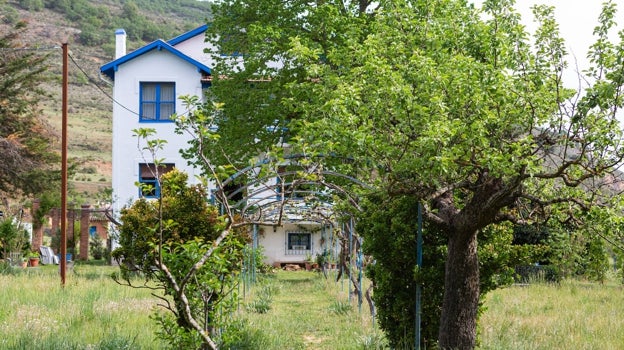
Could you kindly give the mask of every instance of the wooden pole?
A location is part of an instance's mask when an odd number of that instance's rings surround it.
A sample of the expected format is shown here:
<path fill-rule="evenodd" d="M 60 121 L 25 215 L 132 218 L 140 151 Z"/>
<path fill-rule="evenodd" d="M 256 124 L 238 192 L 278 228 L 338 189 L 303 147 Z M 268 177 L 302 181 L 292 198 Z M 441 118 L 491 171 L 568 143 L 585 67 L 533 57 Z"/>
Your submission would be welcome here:
<path fill-rule="evenodd" d="M 62 43 L 63 59 L 62 94 L 62 152 L 61 187 L 61 226 L 60 249 L 60 267 L 61 283 L 63 287 L 65 286 L 66 276 L 67 227 L 67 143 L 67 121 L 68 99 L 68 43 Z"/>

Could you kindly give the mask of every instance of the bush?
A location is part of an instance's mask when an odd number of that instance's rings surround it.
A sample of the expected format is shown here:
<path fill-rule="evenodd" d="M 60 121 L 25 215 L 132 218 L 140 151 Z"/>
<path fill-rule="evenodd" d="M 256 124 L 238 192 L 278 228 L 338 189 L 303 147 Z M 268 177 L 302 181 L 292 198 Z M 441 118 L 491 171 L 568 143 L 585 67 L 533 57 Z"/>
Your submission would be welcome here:
<path fill-rule="evenodd" d="M 91 255 L 95 260 L 99 260 L 103 259 L 106 253 L 106 248 L 103 239 L 96 235 L 90 237 L 89 244 L 89 250 Z"/>
<path fill-rule="evenodd" d="M 536 281 L 554 282 L 557 283 L 561 281 L 562 277 L 557 267 L 553 265 L 523 265 L 515 267 L 515 282 L 520 283 L 530 283 Z"/>

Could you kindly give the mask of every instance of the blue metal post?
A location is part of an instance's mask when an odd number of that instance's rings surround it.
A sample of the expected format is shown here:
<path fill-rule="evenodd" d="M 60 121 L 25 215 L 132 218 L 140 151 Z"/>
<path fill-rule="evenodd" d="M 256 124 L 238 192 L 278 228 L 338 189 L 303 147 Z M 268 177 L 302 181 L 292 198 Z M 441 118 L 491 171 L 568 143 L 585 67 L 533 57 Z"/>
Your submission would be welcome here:
<path fill-rule="evenodd" d="M 350 268 L 351 264 L 352 246 L 353 248 L 352 235 L 352 230 L 350 225 L 347 225 L 347 226 L 349 230 L 349 249 L 348 253 L 349 261 L 345 264 L 348 266 L 344 267 L 349 269 L 348 274 L 348 276 L 350 276 L 352 272 Z M 349 302 L 351 302 L 351 282 L 350 280 L 348 284 L 349 288 L 349 292 L 348 297 Z"/>
<path fill-rule="evenodd" d="M 258 246 L 258 225 L 254 223 L 253 228 L 252 248 L 251 257 L 251 279 L 252 283 L 256 283 L 256 253 Z"/>
<path fill-rule="evenodd" d="M 418 350 L 420 349 L 421 329 L 421 290 L 420 281 L 417 281 L 416 288 L 416 299 L 415 322 L 415 349 Z M 422 266 L 422 247 L 423 243 L 422 232 L 422 208 L 421 203 L 418 203 L 417 212 L 417 264 L 419 271 Z"/>

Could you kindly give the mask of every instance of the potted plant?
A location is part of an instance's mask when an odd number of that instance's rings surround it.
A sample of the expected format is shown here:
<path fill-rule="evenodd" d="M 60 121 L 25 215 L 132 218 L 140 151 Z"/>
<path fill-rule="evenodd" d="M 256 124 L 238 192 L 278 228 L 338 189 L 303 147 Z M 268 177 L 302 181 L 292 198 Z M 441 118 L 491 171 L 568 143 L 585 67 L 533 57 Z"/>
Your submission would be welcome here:
<path fill-rule="evenodd" d="M 312 268 L 313 259 L 311 253 L 307 252 L 309 253 L 306 253 L 305 262 L 305 267 L 307 271 L 310 271 Z"/>
<path fill-rule="evenodd" d="M 28 258 L 29 260 L 29 266 L 32 267 L 37 267 L 39 263 L 40 257 L 38 252 L 32 251 L 29 254 Z"/>

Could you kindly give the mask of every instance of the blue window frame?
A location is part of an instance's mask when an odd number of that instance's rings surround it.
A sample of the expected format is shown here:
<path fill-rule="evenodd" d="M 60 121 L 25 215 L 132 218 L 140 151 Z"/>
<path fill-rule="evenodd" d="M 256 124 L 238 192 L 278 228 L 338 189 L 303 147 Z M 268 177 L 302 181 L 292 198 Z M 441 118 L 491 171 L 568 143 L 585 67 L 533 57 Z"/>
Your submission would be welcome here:
<path fill-rule="evenodd" d="M 172 122 L 171 116 L 175 113 L 175 83 L 171 82 L 140 82 L 140 122 Z"/>
<path fill-rule="evenodd" d="M 161 164 L 158 168 L 152 163 L 139 163 L 139 196 L 145 198 L 160 198 L 160 183 L 157 178 L 174 169 L 175 165 L 170 163 L 168 164 Z"/>

